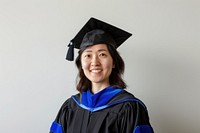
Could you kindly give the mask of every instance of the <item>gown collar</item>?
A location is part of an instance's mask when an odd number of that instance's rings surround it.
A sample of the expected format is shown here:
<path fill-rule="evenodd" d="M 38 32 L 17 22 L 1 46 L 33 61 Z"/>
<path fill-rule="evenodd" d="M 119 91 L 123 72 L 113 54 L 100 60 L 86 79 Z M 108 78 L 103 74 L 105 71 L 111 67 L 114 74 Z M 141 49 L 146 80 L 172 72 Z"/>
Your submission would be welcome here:
<path fill-rule="evenodd" d="M 93 108 L 105 105 L 107 104 L 109 100 L 110 100 L 120 92 L 124 90 L 120 88 L 115 88 L 111 86 L 108 87 L 102 90 L 97 93 L 93 94 L 89 89 L 87 91 L 83 92 L 82 93 L 82 98 L 81 100 L 83 105 L 87 106 L 85 107 Z"/>

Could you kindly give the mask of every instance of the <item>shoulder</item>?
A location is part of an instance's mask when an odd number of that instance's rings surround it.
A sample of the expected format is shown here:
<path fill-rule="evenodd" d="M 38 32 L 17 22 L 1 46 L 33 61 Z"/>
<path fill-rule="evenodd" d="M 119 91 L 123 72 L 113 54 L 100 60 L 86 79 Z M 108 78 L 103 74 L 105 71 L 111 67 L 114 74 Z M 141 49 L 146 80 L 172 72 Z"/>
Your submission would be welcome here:
<path fill-rule="evenodd" d="M 120 93 L 110 100 L 110 103 L 116 102 L 120 102 L 124 104 L 129 104 L 133 105 L 138 104 L 144 107 L 145 108 L 146 108 L 145 104 L 138 98 L 134 96 L 134 95 L 129 92 L 125 90 L 121 92 Z"/>
<path fill-rule="evenodd" d="M 146 105 L 138 98 L 137 98 L 132 94 L 126 91 L 125 91 L 120 94 L 119 93 L 119 97 L 125 97 L 121 99 L 125 100 L 124 101 L 122 104 L 121 103 L 122 107 L 119 113 L 119 115 L 121 118 L 124 117 L 129 116 L 133 118 L 137 119 L 138 123 L 142 124 L 149 123 L 149 119 L 148 112 Z"/>
<path fill-rule="evenodd" d="M 119 108 L 120 111 L 117 113 L 122 114 L 126 113 L 127 114 L 132 113 L 134 115 L 139 114 L 137 113 L 144 114 L 148 114 L 147 108 L 145 104 L 139 99 L 137 98 L 132 94 L 131 93 L 124 90 L 125 91 L 123 91 L 117 95 L 112 99 L 111 100 L 110 102 L 109 100 L 109 104 L 114 105 L 113 108 Z M 127 113 L 128 112 L 130 113 Z"/>
<path fill-rule="evenodd" d="M 77 105 L 72 98 L 68 98 L 62 105 L 59 110 L 56 118 L 55 121 L 59 123 L 59 122 L 63 117 L 64 116 L 68 115 L 66 114 L 70 114 L 70 113 L 75 111 L 78 107 Z"/>
<path fill-rule="evenodd" d="M 68 109 L 66 110 L 75 109 L 77 108 L 77 104 L 76 103 L 71 96 L 70 98 L 69 98 L 62 104 L 61 109 L 61 110 L 65 110 Z M 80 94 L 77 94 L 73 96 L 76 97 L 78 99 L 80 99 Z"/>

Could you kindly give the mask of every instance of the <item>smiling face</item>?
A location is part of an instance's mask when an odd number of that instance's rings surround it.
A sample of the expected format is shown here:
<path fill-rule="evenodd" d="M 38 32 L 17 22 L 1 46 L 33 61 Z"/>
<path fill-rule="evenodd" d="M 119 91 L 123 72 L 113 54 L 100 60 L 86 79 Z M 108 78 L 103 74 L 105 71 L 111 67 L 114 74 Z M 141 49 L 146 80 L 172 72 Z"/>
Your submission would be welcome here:
<path fill-rule="evenodd" d="M 104 86 L 106 86 L 110 85 L 109 81 L 109 77 L 112 71 L 112 68 L 114 68 L 113 61 L 113 60 L 109 52 L 106 44 L 99 44 L 91 46 L 90 46 L 84 50 L 81 56 L 81 62 L 83 71 L 86 77 L 90 80 L 93 85 L 98 83 Z"/>

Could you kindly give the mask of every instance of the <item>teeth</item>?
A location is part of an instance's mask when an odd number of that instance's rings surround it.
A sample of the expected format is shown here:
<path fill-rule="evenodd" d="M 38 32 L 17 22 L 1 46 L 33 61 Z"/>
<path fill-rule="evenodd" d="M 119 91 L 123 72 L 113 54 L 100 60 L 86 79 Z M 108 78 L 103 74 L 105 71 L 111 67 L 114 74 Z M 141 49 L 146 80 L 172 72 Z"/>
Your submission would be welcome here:
<path fill-rule="evenodd" d="M 92 70 L 90 71 L 96 73 L 101 72 L 101 70 Z"/>

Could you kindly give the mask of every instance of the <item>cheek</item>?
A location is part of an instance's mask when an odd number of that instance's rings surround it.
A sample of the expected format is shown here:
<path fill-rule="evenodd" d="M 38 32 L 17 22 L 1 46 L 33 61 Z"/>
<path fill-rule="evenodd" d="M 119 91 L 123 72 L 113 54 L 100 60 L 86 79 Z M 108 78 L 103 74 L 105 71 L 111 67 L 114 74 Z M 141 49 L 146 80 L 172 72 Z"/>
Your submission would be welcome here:
<path fill-rule="evenodd" d="M 89 64 L 85 62 L 81 62 L 82 66 L 83 71 L 84 70 L 89 68 Z"/>
<path fill-rule="evenodd" d="M 114 61 L 110 60 L 106 63 L 105 67 L 109 70 L 112 71 L 112 68 L 114 68 L 113 62 Z"/>

